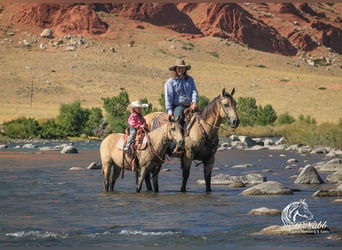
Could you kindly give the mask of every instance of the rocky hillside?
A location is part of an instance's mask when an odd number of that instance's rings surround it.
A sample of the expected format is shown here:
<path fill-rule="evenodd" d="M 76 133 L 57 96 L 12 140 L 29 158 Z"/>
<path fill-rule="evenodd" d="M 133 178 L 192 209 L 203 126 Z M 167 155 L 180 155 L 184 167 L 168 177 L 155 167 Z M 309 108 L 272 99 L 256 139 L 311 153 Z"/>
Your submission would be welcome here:
<path fill-rule="evenodd" d="M 184 36 L 192 37 L 213 36 L 218 37 L 258 50 L 290 56 L 294 56 L 302 53 L 315 51 L 319 47 L 326 47 L 332 52 L 342 53 L 342 19 L 341 15 L 342 3 L 331 4 L 319 3 L 248 3 L 241 4 L 227 3 L 182 3 L 176 4 L 170 3 L 166 4 L 158 3 L 134 3 L 116 4 L 110 3 L 92 4 L 7 4 L 3 3 L 0 8 L 5 17 L 2 21 L 4 23 L 29 26 L 34 25 L 41 28 L 52 28 L 55 35 L 69 34 L 73 35 L 96 36 L 106 33 L 111 28 L 109 23 L 101 19 L 101 12 L 110 13 L 142 23 L 135 28 L 144 28 L 144 22 L 170 29 Z"/>

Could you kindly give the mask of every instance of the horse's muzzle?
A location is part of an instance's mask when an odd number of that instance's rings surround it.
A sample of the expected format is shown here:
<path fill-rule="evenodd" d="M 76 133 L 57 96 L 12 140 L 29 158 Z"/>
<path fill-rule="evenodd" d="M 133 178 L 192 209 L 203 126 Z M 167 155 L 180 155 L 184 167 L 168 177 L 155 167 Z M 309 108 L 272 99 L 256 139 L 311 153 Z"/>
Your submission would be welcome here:
<path fill-rule="evenodd" d="M 238 127 L 240 122 L 239 119 L 233 119 L 235 120 L 231 120 L 230 125 L 231 128 L 237 128 Z"/>
<path fill-rule="evenodd" d="M 178 140 L 180 141 L 176 141 L 176 146 L 177 150 L 183 150 L 184 148 L 184 140 Z"/>

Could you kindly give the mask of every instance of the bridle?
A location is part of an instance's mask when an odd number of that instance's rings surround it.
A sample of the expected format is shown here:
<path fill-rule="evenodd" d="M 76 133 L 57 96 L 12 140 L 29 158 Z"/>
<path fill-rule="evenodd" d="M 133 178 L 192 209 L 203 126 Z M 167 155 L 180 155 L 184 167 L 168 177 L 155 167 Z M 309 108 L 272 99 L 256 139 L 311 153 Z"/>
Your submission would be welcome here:
<path fill-rule="evenodd" d="M 230 96 L 222 96 L 219 101 L 222 109 L 223 109 L 227 123 L 230 123 L 230 119 L 229 115 L 224 106 L 222 103 L 222 100 L 225 98 L 232 97 Z M 229 130 L 225 128 L 220 126 L 217 126 L 206 121 L 207 120 L 202 119 L 203 122 L 213 128 L 217 129 L 222 128 L 220 129 Z"/>

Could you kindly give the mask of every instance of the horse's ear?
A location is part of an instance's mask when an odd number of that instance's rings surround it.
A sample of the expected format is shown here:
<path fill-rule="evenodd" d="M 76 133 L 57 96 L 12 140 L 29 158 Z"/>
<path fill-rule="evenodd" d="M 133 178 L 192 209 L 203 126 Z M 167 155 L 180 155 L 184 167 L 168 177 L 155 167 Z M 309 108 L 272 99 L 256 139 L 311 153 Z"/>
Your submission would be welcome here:
<path fill-rule="evenodd" d="M 221 97 L 225 96 L 226 90 L 225 92 L 225 88 L 223 88 L 221 96 L 223 96 Z"/>
<path fill-rule="evenodd" d="M 235 88 L 233 88 L 231 92 L 231 96 L 233 96 L 235 92 Z"/>
<path fill-rule="evenodd" d="M 176 120 L 172 117 L 174 116 L 168 116 L 168 121 L 170 122 L 174 122 Z"/>

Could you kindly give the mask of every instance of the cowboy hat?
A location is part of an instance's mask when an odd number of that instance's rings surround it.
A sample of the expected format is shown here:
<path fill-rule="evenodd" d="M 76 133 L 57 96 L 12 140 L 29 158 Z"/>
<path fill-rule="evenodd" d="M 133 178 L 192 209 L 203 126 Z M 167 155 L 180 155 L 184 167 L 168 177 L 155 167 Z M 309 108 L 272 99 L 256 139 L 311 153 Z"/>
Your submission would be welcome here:
<path fill-rule="evenodd" d="M 192 69 L 191 68 L 191 65 L 187 65 L 183 59 L 178 59 L 173 66 L 170 66 L 169 69 L 171 71 L 175 71 L 175 68 L 178 67 L 185 67 L 187 71 L 188 70 Z"/>
<path fill-rule="evenodd" d="M 128 107 L 131 108 L 143 108 L 148 107 L 148 104 L 142 103 L 141 100 L 136 100 L 138 101 L 134 101 L 130 103 Z"/>

